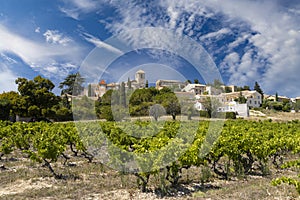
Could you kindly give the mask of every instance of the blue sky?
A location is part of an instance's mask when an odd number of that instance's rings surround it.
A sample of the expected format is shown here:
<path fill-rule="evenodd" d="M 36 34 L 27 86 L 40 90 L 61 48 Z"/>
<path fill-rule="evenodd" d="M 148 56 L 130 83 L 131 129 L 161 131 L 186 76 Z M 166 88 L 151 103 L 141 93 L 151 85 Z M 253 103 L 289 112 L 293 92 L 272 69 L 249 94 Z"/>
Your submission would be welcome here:
<path fill-rule="evenodd" d="M 103 78 L 109 81 L 118 81 L 132 77 L 135 69 L 143 68 L 147 73 L 148 79 L 153 81 L 157 78 L 176 79 L 207 80 L 210 72 L 213 78 L 217 73 L 208 67 L 215 67 L 225 83 L 234 84 L 241 86 L 248 85 L 252 88 L 255 81 L 259 82 L 265 93 L 270 94 L 277 92 L 281 95 L 292 97 L 300 96 L 300 83 L 299 79 L 300 69 L 300 2 L 296 0 L 245 0 L 241 1 L 235 0 L 195 0 L 175 1 L 171 0 L 129 1 L 105 0 L 55 0 L 51 1 L 41 0 L 0 0 L 0 91 L 17 90 L 14 80 L 18 77 L 32 78 L 38 74 L 50 79 L 57 85 L 70 73 L 89 70 L 94 81 Z M 125 41 L 128 45 L 141 47 L 137 51 L 125 52 L 110 39 L 117 35 L 120 41 Z M 181 52 L 179 46 L 184 49 L 187 44 L 179 41 L 181 37 L 188 38 L 197 44 L 197 51 Z M 150 37 L 141 40 L 134 30 L 139 29 L 143 30 L 152 26 Z M 170 32 L 175 35 L 173 39 L 164 34 L 156 35 L 159 28 Z M 113 61 L 106 60 L 102 58 L 108 57 L 114 52 Z M 199 60 L 200 54 L 210 57 Z M 196 57 L 193 64 L 187 57 Z M 53 90 L 59 95 L 59 88 Z M 105 51 L 95 51 L 96 47 Z M 201 71 L 194 70 L 200 67 Z M 145 48 L 150 46 L 158 48 Z"/>

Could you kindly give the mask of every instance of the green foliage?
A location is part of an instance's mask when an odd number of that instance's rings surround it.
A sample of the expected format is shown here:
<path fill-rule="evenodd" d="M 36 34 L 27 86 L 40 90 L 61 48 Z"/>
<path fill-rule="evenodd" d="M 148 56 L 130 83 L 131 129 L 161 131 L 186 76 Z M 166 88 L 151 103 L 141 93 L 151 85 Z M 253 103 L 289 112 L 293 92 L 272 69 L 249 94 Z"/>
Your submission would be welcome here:
<path fill-rule="evenodd" d="M 12 91 L 10 92 L 5 92 L 1 94 L 0 95 L 1 106 L 2 112 L 2 117 L 3 121 L 5 119 L 7 120 L 9 116 L 15 118 L 15 115 L 18 114 L 22 113 L 26 111 L 26 107 L 24 107 L 25 103 L 22 100 L 20 96 L 17 92 Z"/>
<path fill-rule="evenodd" d="M 288 101 L 278 102 L 279 101 L 274 101 L 264 100 L 263 105 L 262 104 L 263 108 L 265 108 L 272 109 L 278 111 L 290 112 L 292 108 L 292 104 Z"/>
<path fill-rule="evenodd" d="M 237 87 L 237 91 L 250 91 L 250 87 L 246 85 L 242 87 Z"/>
<path fill-rule="evenodd" d="M 239 97 L 236 99 L 234 100 L 240 104 L 244 104 L 248 101 L 247 100 L 242 94 L 242 92 L 240 92 Z"/>
<path fill-rule="evenodd" d="M 225 93 L 231 93 L 232 91 L 230 87 L 226 86 L 225 89 Z"/>
<path fill-rule="evenodd" d="M 259 82 L 255 82 L 254 89 L 256 91 L 262 95 L 262 99 L 264 99 L 263 96 L 264 95 L 263 91 L 258 83 Z"/>
<path fill-rule="evenodd" d="M 91 97 L 92 95 L 92 88 L 90 83 L 88 86 L 88 97 Z"/>
<path fill-rule="evenodd" d="M 81 120 L 89 120 L 96 119 L 95 108 L 95 101 L 93 100 L 88 98 L 87 96 L 82 96 L 84 97 L 74 99 L 73 101 L 72 112 L 73 110 L 73 115 L 77 118 Z"/>
<path fill-rule="evenodd" d="M 122 81 L 119 93 L 120 99 L 120 105 L 124 107 L 125 107 L 127 106 L 126 99 L 125 83 L 123 82 Z"/>
<path fill-rule="evenodd" d="M 47 117 L 50 111 L 53 106 L 57 105 L 60 100 L 60 98 L 50 91 L 55 87 L 53 83 L 49 80 L 41 77 L 42 76 L 37 76 L 32 80 L 28 80 L 24 78 L 18 78 L 15 83 L 18 84 L 18 90 L 20 94 L 18 105 L 16 106 L 18 111 L 16 112 L 22 116 L 27 116 L 39 118 L 42 117 Z"/>
<path fill-rule="evenodd" d="M 56 173 L 50 164 L 57 161 L 59 157 L 66 153 L 68 148 L 73 151 L 85 153 L 86 150 L 81 140 L 73 123 L 69 123 L 51 124 L 43 122 L 27 123 L 6 123 L 0 121 L 0 154 L 10 154 L 12 151 L 17 150 L 22 151 L 26 156 L 25 157 L 37 162 L 44 163 L 49 169 L 53 175 L 57 178 L 61 178 L 62 176 Z"/>
<path fill-rule="evenodd" d="M 0 122 L 0 155 L 10 155 L 12 151 L 19 150 L 26 154 L 25 158 L 29 158 L 35 161 L 41 162 L 47 166 L 54 176 L 58 178 L 63 177 L 51 167 L 59 158 L 71 151 L 74 155 L 83 154 L 88 157 L 87 149 L 99 149 L 105 140 L 107 143 L 107 151 L 109 155 L 110 165 L 126 173 L 130 171 L 128 164 L 135 158 L 139 170 L 132 172 L 139 180 L 140 189 L 147 192 L 147 186 L 151 177 L 160 174 L 160 178 L 174 186 L 180 183 L 182 170 L 194 167 L 202 167 L 202 184 L 209 179 L 213 173 L 226 178 L 249 174 L 258 166 L 257 172 L 263 175 L 267 172 L 269 159 L 278 164 L 281 155 L 288 152 L 300 153 L 300 123 L 296 121 L 280 123 L 276 123 L 265 121 L 261 122 L 237 120 L 227 120 L 219 137 L 213 144 L 207 154 L 202 155 L 200 151 L 205 140 L 215 139 L 213 134 L 206 138 L 210 125 L 209 121 L 193 122 L 183 122 L 173 121 L 152 123 L 139 121 L 133 122 L 81 122 L 77 124 L 79 135 L 73 123 L 56 123 L 50 124 L 41 122 L 37 123 L 18 123 Z M 299 184 L 296 180 L 288 178 L 277 179 L 275 184 L 286 183 L 295 185 L 297 190 Z M 283 167 L 298 167 L 300 162 L 296 161 L 285 164 Z M 212 171 L 208 171 L 211 167 Z"/>
<path fill-rule="evenodd" d="M 209 116 L 209 118 L 216 118 L 218 114 L 217 111 L 217 110 L 221 105 L 221 104 L 217 98 L 211 97 L 206 97 L 205 101 L 202 103 Z"/>
<path fill-rule="evenodd" d="M 11 107 L 10 103 L 8 99 L 3 98 L 1 99 L 0 97 L 0 120 L 9 120 L 10 112 L 10 107 Z"/>
<path fill-rule="evenodd" d="M 228 119 L 236 119 L 236 113 L 234 112 L 226 112 L 225 114 L 225 118 Z"/>
<path fill-rule="evenodd" d="M 152 106 L 151 105 L 149 112 L 150 116 L 154 117 L 155 121 L 157 121 L 159 117 L 163 116 L 165 113 L 166 115 L 164 107 L 160 106 L 162 105 L 156 104 Z"/>
<path fill-rule="evenodd" d="M 129 90 L 133 89 L 132 88 L 132 84 L 129 77 L 128 78 L 127 85 Z"/>
<path fill-rule="evenodd" d="M 208 111 L 200 110 L 199 113 L 200 117 L 210 118 L 210 113 L 209 115 Z"/>
<path fill-rule="evenodd" d="M 60 83 L 59 88 L 62 89 L 61 94 L 65 94 L 77 96 L 77 95 L 81 94 L 84 88 L 82 85 L 83 84 L 85 80 L 81 75 L 80 73 L 75 73 L 77 74 L 71 74 L 66 77 L 63 82 Z"/>
<path fill-rule="evenodd" d="M 277 186 L 284 183 L 286 184 L 293 185 L 297 191 L 299 195 L 300 193 L 300 181 L 292 178 L 284 177 L 280 177 L 282 178 L 278 178 L 272 181 L 272 185 L 275 186 Z M 299 177 L 300 179 L 300 176 Z"/>
<path fill-rule="evenodd" d="M 147 79 L 146 81 L 145 88 L 149 88 L 149 84 Z"/>
<path fill-rule="evenodd" d="M 300 100 L 296 100 L 296 101 L 297 102 L 293 103 L 292 107 L 297 113 L 300 109 Z"/>

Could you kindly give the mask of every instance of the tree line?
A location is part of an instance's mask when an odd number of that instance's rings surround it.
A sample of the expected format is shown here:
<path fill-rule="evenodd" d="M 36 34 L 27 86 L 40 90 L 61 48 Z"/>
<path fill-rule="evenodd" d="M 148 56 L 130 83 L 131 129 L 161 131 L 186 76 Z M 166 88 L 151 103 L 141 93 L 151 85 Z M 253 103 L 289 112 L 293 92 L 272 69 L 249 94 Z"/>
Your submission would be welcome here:
<path fill-rule="evenodd" d="M 85 80 L 79 73 L 76 74 L 69 74 L 59 86 L 62 95 L 58 96 L 53 93 L 55 85 L 50 80 L 37 75 L 32 81 L 25 78 L 18 78 L 15 82 L 18 86 L 18 92 L 12 91 L 0 94 L 0 108 L 1 112 L 0 116 L 0 120 L 16 120 L 16 116 L 28 117 L 38 121 L 43 120 L 66 121 L 73 120 L 73 114 L 72 103 L 79 105 L 79 110 L 75 110 L 75 112 L 82 112 L 83 118 L 88 118 L 93 113 L 87 113 L 90 112 L 96 113 L 97 118 L 101 118 L 112 121 L 119 116 L 113 116 L 113 108 L 117 107 L 122 110 L 118 113 L 122 114 L 124 110 L 129 109 L 130 116 L 143 116 L 151 114 L 156 120 L 163 114 L 170 114 L 175 119 L 176 115 L 180 114 L 180 107 L 179 102 L 175 94 L 170 89 L 166 88 L 159 91 L 153 87 L 134 90 L 131 88 L 125 92 L 125 85 L 123 82 L 119 90 L 109 90 L 100 98 L 95 101 L 85 96 L 76 98 L 71 101 L 72 97 L 82 94 L 84 89 L 83 84 Z M 95 109 L 92 110 L 85 110 L 88 104 Z"/>
<path fill-rule="evenodd" d="M 83 86 L 81 84 L 85 80 L 78 74 L 72 74 L 65 78 L 65 80 L 58 87 L 62 89 L 61 92 L 61 96 L 58 96 L 53 93 L 53 90 L 55 86 L 53 82 L 48 79 L 44 78 L 40 76 L 36 76 L 33 80 L 29 80 L 25 78 L 19 78 L 14 81 L 18 86 L 18 92 L 13 91 L 7 92 L 3 92 L 0 96 L 0 120 L 8 120 L 15 121 L 17 116 L 32 118 L 32 120 L 41 120 L 46 121 L 50 119 L 57 121 L 61 121 L 72 120 L 71 102 L 69 100 L 67 95 L 72 95 L 70 94 L 75 93 L 79 94 L 83 90 Z"/>

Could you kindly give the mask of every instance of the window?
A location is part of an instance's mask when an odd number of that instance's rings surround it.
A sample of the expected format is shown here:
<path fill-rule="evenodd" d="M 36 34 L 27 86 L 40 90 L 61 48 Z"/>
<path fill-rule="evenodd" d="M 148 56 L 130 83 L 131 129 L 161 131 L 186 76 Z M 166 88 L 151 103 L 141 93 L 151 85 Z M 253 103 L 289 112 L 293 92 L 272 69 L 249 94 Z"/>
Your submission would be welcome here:
<path fill-rule="evenodd" d="M 255 102 L 254 100 L 254 104 L 257 104 L 256 100 Z"/>
<path fill-rule="evenodd" d="M 250 100 L 249 103 L 252 104 L 252 100 Z"/>

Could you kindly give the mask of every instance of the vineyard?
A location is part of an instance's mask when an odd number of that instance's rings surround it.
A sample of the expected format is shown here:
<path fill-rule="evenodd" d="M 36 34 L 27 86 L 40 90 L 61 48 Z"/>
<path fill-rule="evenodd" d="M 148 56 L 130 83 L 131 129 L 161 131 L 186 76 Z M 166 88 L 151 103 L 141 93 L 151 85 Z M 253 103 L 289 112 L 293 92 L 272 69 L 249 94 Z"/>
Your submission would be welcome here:
<path fill-rule="evenodd" d="M 296 159 L 300 151 L 300 122 L 296 120 L 287 122 L 229 120 L 224 123 L 220 133 L 209 121 L 191 121 L 181 122 L 177 121 L 155 122 L 136 121 L 132 122 L 105 122 L 49 123 L 42 122 L 28 123 L 20 123 L 0 122 L 0 163 L 1 169 L 0 174 L 10 173 L 11 163 L 20 160 L 27 162 L 29 161 L 35 170 L 48 169 L 48 176 L 53 176 L 57 180 L 82 180 L 82 175 L 65 170 L 71 168 L 79 168 L 89 163 L 102 171 L 110 171 L 116 173 L 124 185 L 124 176 L 136 180 L 136 185 L 131 187 L 136 188 L 143 193 L 154 191 L 161 197 L 172 196 L 183 182 L 196 182 L 203 186 L 214 180 L 229 180 L 237 178 L 245 179 L 249 176 L 268 176 L 273 172 L 269 169 L 285 170 L 289 169 L 296 171 L 300 166 L 300 161 Z M 282 176 L 269 181 L 275 187 L 284 183 L 293 185 L 295 191 L 300 192 L 300 183 L 297 177 Z M 195 171 L 200 174 L 198 180 L 192 178 Z M 190 174 L 191 178 L 186 177 Z"/>

